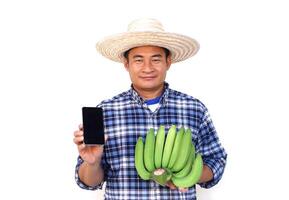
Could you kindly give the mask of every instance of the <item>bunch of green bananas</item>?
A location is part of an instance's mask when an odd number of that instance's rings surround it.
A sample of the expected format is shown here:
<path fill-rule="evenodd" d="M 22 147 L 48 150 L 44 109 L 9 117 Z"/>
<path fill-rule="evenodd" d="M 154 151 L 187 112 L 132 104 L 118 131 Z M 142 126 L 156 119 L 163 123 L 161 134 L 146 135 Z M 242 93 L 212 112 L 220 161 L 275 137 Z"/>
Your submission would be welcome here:
<path fill-rule="evenodd" d="M 154 129 L 150 128 L 148 131 L 144 142 L 142 137 L 139 137 L 135 146 L 135 166 L 138 174 L 143 180 L 147 180 L 151 179 L 164 186 L 170 179 L 178 188 L 186 188 L 195 185 L 199 180 L 202 173 L 203 165 L 203 161 L 201 155 L 195 152 L 195 147 L 192 141 L 192 134 L 190 129 L 180 128 L 178 132 L 177 132 L 175 124 L 171 126 L 166 136 L 165 128 L 162 124 L 158 129 L 156 135 Z"/>

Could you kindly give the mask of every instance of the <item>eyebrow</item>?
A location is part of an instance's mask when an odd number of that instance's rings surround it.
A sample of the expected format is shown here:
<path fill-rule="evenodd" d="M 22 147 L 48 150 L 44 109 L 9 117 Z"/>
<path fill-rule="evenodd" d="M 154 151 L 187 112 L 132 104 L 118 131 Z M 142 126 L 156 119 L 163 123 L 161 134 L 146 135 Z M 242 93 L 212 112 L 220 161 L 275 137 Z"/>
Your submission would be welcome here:
<path fill-rule="evenodd" d="M 139 55 L 135 55 L 134 54 L 133 59 L 138 58 L 143 58 L 143 56 Z"/>
<path fill-rule="evenodd" d="M 161 54 L 157 54 L 152 56 L 153 57 L 159 57 L 159 58 L 163 56 Z"/>
<path fill-rule="evenodd" d="M 163 56 L 160 54 L 157 54 L 150 56 L 154 58 L 157 57 L 159 58 Z M 134 54 L 133 59 L 138 58 L 143 58 L 143 56 L 141 55 L 135 55 Z"/>

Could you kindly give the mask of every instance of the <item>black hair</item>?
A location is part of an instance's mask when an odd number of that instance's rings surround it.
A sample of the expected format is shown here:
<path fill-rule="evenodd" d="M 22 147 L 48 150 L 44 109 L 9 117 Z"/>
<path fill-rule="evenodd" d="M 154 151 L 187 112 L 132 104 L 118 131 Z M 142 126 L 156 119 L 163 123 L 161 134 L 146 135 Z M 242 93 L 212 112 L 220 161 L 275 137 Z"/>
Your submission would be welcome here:
<path fill-rule="evenodd" d="M 170 54 L 170 52 L 167 48 L 161 47 L 164 51 L 165 52 L 166 60 Z M 131 49 L 130 49 L 126 51 L 125 51 L 123 55 L 128 61 L 128 55 Z"/>

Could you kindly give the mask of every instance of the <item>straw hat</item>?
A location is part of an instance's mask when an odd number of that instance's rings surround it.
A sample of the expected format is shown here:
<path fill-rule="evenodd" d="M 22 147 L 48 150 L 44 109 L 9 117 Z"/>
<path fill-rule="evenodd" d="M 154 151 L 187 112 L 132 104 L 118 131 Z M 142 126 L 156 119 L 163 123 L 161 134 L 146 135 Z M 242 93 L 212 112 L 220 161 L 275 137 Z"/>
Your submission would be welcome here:
<path fill-rule="evenodd" d="M 196 54 L 199 48 L 199 45 L 197 41 L 189 37 L 180 34 L 165 32 L 161 23 L 155 19 L 149 19 L 145 18 L 132 21 L 128 26 L 128 31 L 124 33 L 116 34 L 105 38 L 97 43 L 96 47 L 98 52 L 107 58 L 117 62 L 122 62 L 124 57 L 123 55 L 126 51 L 135 47 L 151 45 L 156 46 L 167 48 L 171 54 L 173 63 L 177 62 L 182 61 Z"/>

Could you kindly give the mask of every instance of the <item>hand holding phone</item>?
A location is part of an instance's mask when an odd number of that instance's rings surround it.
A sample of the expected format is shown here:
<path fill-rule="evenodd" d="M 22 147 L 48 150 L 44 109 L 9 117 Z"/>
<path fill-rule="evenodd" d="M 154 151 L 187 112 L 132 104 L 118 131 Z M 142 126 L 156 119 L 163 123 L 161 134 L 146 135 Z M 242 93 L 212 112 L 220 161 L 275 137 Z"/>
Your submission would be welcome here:
<path fill-rule="evenodd" d="M 83 125 L 84 143 L 87 145 L 103 145 L 104 143 L 104 131 L 103 116 L 103 112 L 102 108 L 98 107 L 83 107 L 82 110 Z"/>

